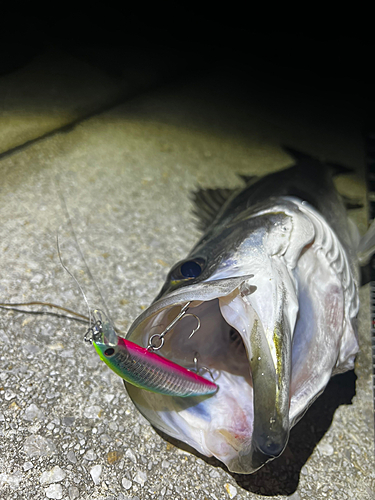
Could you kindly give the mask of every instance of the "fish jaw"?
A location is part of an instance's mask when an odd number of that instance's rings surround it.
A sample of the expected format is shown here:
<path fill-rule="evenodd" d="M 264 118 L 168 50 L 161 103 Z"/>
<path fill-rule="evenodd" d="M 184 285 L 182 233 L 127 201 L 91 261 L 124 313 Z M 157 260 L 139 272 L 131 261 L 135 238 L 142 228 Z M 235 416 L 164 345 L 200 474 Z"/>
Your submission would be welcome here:
<path fill-rule="evenodd" d="M 207 456 L 215 456 L 227 465 L 233 472 L 252 473 L 285 449 L 289 434 L 289 393 L 290 363 L 285 365 L 286 372 L 282 374 L 283 381 L 280 385 L 268 341 L 260 319 L 251 303 L 252 294 L 257 294 L 251 277 L 239 277 L 205 284 L 200 295 L 185 288 L 179 293 L 193 300 L 189 311 L 200 318 L 202 327 L 188 340 L 190 330 L 188 320 L 181 321 L 166 340 L 163 355 L 171 357 L 177 363 L 192 368 L 193 353 L 198 352 L 200 361 L 214 374 L 220 374 L 215 381 L 219 388 L 216 394 L 207 398 L 164 398 L 156 394 L 151 394 L 126 384 L 127 391 L 139 410 L 151 423 L 164 432 L 188 444 Z M 137 323 L 135 328 L 130 330 L 128 338 L 142 345 L 147 345 L 149 335 L 160 321 L 164 327 L 176 314 L 183 304 L 174 303 L 172 307 L 159 308 L 165 304 L 162 299 L 152 306 L 153 313 Z M 236 332 L 234 341 L 230 340 L 230 331 Z M 231 314 L 234 310 L 236 319 L 232 321 Z M 176 293 L 173 300 L 182 300 Z M 202 301 L 203 295 L 211 300 Z M 290 354 L 290 337 L 287 350 Z"/>
<path fill-rule="evenodd" d="M 228 465 L 230 470 L 243 473 L 254 472 L 271 460 L 279 456 L 285 449 L 289 436 L 290 425 L 289 420 L 292 338 L 292 333 L 297 319 L 298 305 L 294 280 L 287 275 L 283 276 L 283 280 L 277 279 L 283 274 L 280 270 L 276 272 L 276 262 L 271 262 L 272 279 L 264 268 L 258 279 L 254 276 L 254 282 L 260 285 L 254 293 L 249 296 L 246 285 L 241 287 L 238 294 L 233 294 L 219 299 L 221 312 L 226 322 L 236 328 L 240 333 L 248 353 L 249 368 L 252 376 L 253 402 L 253 421 L 250 447 L 243 447 Z M 262 309 L 257 310 L 257 293 L 261 287 L 268 295 L 268 310 L 264 303 Z M 270 325 L 266 331 L 264 325 Z"/>

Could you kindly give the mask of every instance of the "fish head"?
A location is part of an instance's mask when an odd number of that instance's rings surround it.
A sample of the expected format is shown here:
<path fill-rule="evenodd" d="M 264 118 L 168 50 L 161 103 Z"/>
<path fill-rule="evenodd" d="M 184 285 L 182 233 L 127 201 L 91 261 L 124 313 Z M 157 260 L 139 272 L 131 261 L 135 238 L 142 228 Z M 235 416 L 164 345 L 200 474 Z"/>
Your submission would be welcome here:
<path fill-rule="evenodd" d="M 186 443 L 204 455 L 216 457 L 235 473 L 252 473 L 282 453 L 288 441 L 290 429 L 307 408 L 313 397 L 322 390 L 319 383 L 313 395 L 306 388 L 310 381 L 311 371 L 300 371 L 302 381 L 293 381 L 293 340 L 299 318 L 300 302 L 300 279 L 295 271 L 302 255 L 313 251 L 311 246 L 315 233 L 311 223 L 299 213 L 299 220 L 292 210 L 279 209 L 237 221 L 221 230 L 205 236 L 188 257 L 172 268 L 159 295 L 153 304 L 135 320 L 126 338 L 142 346 L 147 346 L 152 335 L 162 333 L 167 326 L 173 324 L 164 337 L 164 344 L 159 354 L 214 381 L 219 387 L 215 394 L 204 397 L 179 398 L 150 393 L 126 383 L 127 391 L 140 412 L 157 428 L 169 435 Z M 297 360 L 301 366 L 309 356 L 307 341 L 305 353 L 299 348 Z M 323 380 L 327 383 L 332 370 L 323 368 Z M 184 307 L 187 313 L 174 323 Z M 312 320 L 310 337 L 314 335 L 315 324 Z"/>

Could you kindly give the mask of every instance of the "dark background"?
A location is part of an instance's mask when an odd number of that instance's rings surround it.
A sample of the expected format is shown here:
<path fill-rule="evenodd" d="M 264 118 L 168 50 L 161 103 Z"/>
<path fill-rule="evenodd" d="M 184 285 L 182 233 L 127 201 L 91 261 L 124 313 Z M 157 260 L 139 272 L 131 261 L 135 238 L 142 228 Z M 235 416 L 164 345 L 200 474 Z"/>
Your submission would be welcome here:
<path fill-rule="evenodd" d="M 273 88 L 287 87 L 298 93 L 309 93 L 313 96 L 329 101 L 343 100 L 351 103 L 363 110 L 365 122 L 371 121 L 375 100 L 372 74 L 374 43 L 371 36 L 338 35 L 303 29 L 299 30 L 267 31 L 241 27 L 234 22 L 214 22 L 209 18 L 201 19 L 198 12 L 196 17 L 181 15 L 144 20 L 142 13 L 134 14 L 104 11 L 102 19 L 91 20 L 72 12 L 67 21 L 54 12 L 49 19 L 33 15 L 15 19 L 3 17 L 3 25 L 1 30 L 0 75 L 11 72 L 24 65 L 37 55 L 53 47 L 78 55 L 86 48 L 90 48 L 92 53 L 107 54 L 100 63 L 107 72 L 114 76 L 120 71 L 118 61 L 119 56 L 129 55 L 129 61 L 136 57 L 140 66 L 155 55 L 166 54 L 165 79 L 192 76 L 219 66 L 234 67 L 253 79 L 260 79 Z"/>

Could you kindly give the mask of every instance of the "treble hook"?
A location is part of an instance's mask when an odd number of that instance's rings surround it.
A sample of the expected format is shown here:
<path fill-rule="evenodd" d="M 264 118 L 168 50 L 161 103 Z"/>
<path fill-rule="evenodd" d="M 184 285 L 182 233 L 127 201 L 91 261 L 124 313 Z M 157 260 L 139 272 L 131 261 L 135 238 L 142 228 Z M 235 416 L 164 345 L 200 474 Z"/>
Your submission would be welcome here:
<path fill-rule="evenodd" d="M 187 313 L 187 310 L 192 301 L 189 301 L 182 307 L 179 313 L 176 317 L 160 334 L 155 334 L 150 337 L 148 346 L 147 347 L 148 350 L 156 351 L 162 348 L 165 342 L 164 338 L 167 333 L 174 327 L 176 323 L 182 319 L 183 317 L 192 316 L 196 319 L 198 324 L 196 328 L 192 332 L 189 337 L 189 339 L 194 335 L 201 325 L 200 319 L 195 315 L 191 313 Z M 161 343 L 159 345 L 155 345 L 155 338 Z"/>
<path fill-rule="evenodd" d="M 219 377 L 214 378 L 212 371 L 208 368 L 204 366 L 202 366 L 198 368 L 199 354 L 198 352 L 195 352 L 193 360 L 194 362 L 194 371 L 198 374 L 196 375 L 201 375 L 202 370 L 203 371 L 209 374 L 213 382 L 215 383 L 215 380 Z"/>
<path fill-rule="evenodd" d="M 186 317 L 191 316 L 195 318 L 197 321 L 197 326 L 191 333 L 188 338 L 190 339 L 200 328 L 201 324 L 199 317 L 194 314 L 190 313 L 189 313 L 184 316 Z"/>

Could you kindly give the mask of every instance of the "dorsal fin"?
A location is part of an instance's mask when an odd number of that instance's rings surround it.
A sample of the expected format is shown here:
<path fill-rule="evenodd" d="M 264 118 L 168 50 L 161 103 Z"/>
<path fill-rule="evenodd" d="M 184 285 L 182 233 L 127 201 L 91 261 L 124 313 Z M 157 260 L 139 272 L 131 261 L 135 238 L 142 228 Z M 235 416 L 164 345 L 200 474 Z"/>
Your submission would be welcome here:
<path fill-rule="evenodd" d="M 351 198 L 345 195 L 341 194 L 341 197 L 347 210 L 351 210 L 363 208 L 364 206 L 362 202 L 359 199 Z"/>
<path fill-rule="evenodd" d="M 282 149 L 290 156 L 294 159 L 296 164 L 308 161 L 309 162 L 314 161 L 318 161 L 317 159 L 310 155 L 301 151 L 295 149 L 291 147 L 286 145 L 281 145 Z"/>
<path fill-rule="evenodd" d="M 245 182 L 247 186 L 254 183 L 255 182 L 259 179 L 259 176 L 253 175 L 238 174 L 239 177 Z"/>
<path fill-rule="evenodd" d="M 355 169 L 338 163 L 332 162 L 325 162 L 325 164 L 329 166 L 331 170 L 333 176 L 340 175 L 344 175 L 353 174 L 355 171 Z"/>
<path fill-rule="evenodd" d="M 224 204 L 233 193 L 238 191 L 238 189 L 225 189 L 219 188 L 217 189 L 201 189 L 192 193 L 192 199 L 194 203 L 194 208 L 193 213 L 198 219 L 198 228 L 205 231 L 211 224 Z"/>
<path fill-rule="evenodd" d="M 324 161 L 323 159 L 320 159 L 285 145 L 282 145 L 282 149 L 292 157 L 295 161 L 296 165 L 304 163 L 318 163 L 326 165 L 330 168 L 333 176 L 353 173 L 354 169 L 335 162 Z"/>

